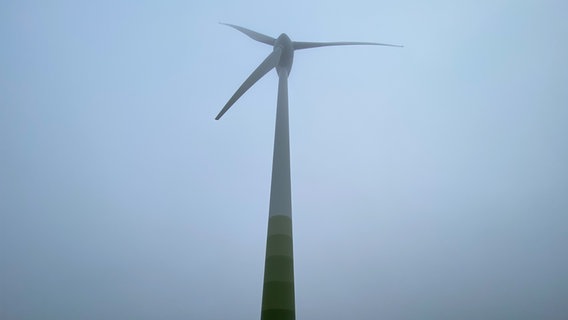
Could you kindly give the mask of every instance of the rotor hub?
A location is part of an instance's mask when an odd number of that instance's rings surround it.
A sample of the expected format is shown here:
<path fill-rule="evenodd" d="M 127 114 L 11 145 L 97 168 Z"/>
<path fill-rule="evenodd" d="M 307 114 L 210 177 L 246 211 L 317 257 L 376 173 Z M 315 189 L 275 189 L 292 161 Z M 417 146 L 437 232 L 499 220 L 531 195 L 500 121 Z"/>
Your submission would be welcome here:
<path fill-rule="evenodd" d="M 274 46 L 274 50 L 281 49 L 281 54 L 279 62 L 276 68 L 279 75 L 282 71 L 286 71 L 286 73 L 289 74 L 293 63 L 294 48 L 291 39 L 283 32 L 275 41 Z"/>

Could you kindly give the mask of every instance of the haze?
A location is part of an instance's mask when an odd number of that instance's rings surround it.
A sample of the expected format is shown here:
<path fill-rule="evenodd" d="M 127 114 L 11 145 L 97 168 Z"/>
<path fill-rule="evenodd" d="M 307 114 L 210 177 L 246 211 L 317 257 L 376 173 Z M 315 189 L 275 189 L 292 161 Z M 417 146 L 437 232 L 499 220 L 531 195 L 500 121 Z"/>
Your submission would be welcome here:
<path fill-rule="evenodd" d="M 284 32 L 297 41 L 369 41 L 404 44 L 404 48 L 370 47 L 338 47 L 296 52 L 289 86 L 297 319 L 566 319 L 568 290 L 568 125 L 568 4 L 563 1 L 315 1 L 206 1 L 131 2 L 127 1 L 3 1 L 0 11 L 0 319 L 259 319 L 276 102 L 277 75 L 272 71 L 243 96 L 219 122 L 213 119 L 234 91 L 272 49 L 218 23 L 234 23 L 275 37 Z"/>

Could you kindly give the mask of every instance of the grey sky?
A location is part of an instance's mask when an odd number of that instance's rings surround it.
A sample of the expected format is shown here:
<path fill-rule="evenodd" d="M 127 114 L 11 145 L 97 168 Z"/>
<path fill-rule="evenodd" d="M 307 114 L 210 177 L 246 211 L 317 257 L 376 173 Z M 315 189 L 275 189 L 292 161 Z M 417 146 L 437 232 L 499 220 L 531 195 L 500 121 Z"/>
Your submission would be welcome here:
<path fill-rule="evenodd" d="M 295 41 L 372 41 L 404 44 L 406 48 L 368 47 L 323 48 L 297 52 L 289 80 L 297 319 L 565 319 L 568 312 L 568 215 L 568 62 L 568 5 L 563 1 L 321 1 L 308 2 L 222 1 L 157 1 L 5 1 L 0 4 L 0 319 L 255 319 L 259 317 L 268 206 L 277 82 L 276 73 L 269 74 L 239 100 L 220 121 L 212 120 L 237 87 L 272 49 L 216 22 L 234 23 L 275 37 L 284 31 Z"/>

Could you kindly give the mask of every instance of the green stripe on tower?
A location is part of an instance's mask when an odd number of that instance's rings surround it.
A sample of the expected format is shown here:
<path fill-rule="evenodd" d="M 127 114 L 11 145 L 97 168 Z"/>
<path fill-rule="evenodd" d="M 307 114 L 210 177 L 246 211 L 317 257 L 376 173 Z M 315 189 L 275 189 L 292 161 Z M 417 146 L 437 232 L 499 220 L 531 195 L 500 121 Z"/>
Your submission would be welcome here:
<path fill-rule="evenodd" d="M 264 280 L 262 306 L 261 319 L 266 320 L 291 320 L 295 319 L 294 277 L 293 260 L 292 223 L 290 216 L 280 215 L 274 215 L 269 218 L 268 227 Z"/>

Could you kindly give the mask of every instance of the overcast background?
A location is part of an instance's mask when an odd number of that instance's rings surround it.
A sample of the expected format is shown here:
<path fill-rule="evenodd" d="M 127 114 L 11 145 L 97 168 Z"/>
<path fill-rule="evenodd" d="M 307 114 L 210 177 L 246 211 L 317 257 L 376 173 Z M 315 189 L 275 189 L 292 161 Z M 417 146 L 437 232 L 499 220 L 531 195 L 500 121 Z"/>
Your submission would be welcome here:
<path fill-rule="evenodd" d="M 260 310 L 277 86 L 276 72 L 271 72 L 239 100 L 220 122 L 213 119 L 234 91 L 272 49 L 216 22 L 235 23 L 275 37 L 284 32 L 297 41 L 372 41 L 403 44 L 406 48 L 372 47 L 322 48 L 297 52 L 289 83 L 297 319 L 566 319 L 568 315 L 568 3 L 564 1 L 259 1 L 138 1 L 1 1 L 0 6 L 0 319 L 259 319 Z"/>

